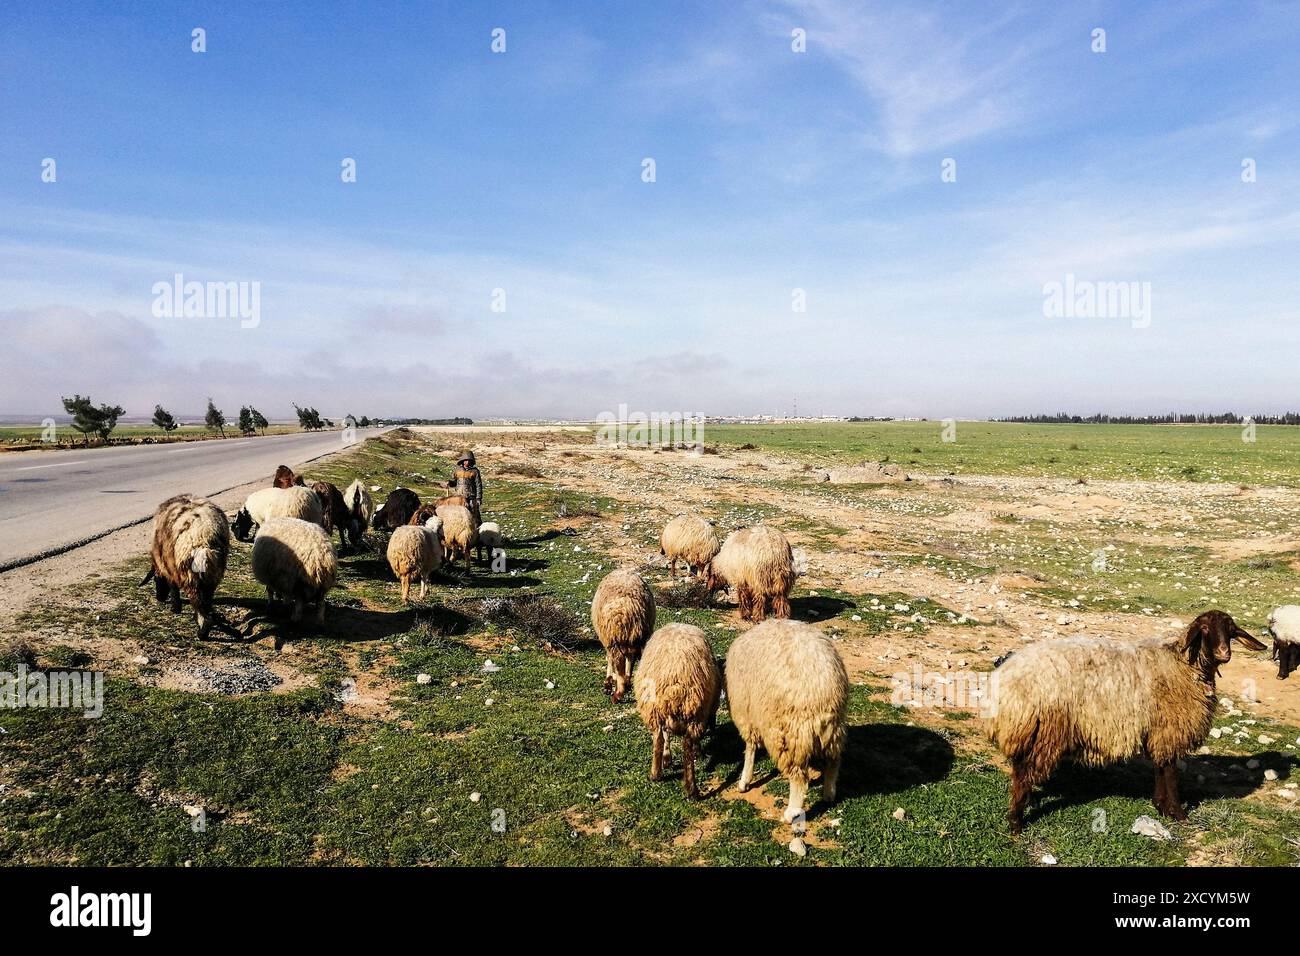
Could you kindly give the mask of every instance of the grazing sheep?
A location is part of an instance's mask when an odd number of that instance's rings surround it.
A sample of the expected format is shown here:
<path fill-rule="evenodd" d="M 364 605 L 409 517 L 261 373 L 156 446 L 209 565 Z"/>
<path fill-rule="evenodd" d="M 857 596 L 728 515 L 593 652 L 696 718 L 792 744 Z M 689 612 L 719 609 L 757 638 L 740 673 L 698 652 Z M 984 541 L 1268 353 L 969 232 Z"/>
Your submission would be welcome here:
<path fill-rule="evenodd" d="M 499 524 L 495 522 L 484 522 L 477 528 L 477 545 L 478 559 L 482 561 L 485 548 L 490 562 L 493 553 L 496 549 L 503 548 L 504 540 Z"/>
<path fill-rule="evenodd" d="M 713 527 L 705 519 L 693 514 L 681 514 L 671 519 L 662 530 L 660 554 L 670 558 L 670 574 L 675 579 L 677 562 L 681 559 L 687 566 L 688 574 L 694 574 L 705 569 L 719 551 L 719 542 Z"/>
<path fill-rule="evenodd" d="M 378 530 L 393 530 L 408 523 L 411 517 L 420 507 L 421 503 L 415 492 L 404 488 L 398 488 L 390 493 L 384 505 L 375 512 L 371 521 L 372 527 Z"/>
<path fill-rule="evenodd" d="M 436 515 L 442 522 L 441 536 L 449 564 L 463 555 L 467 571 L 471 568 L 472 555 L 477 542 L 477 527 L 472 514 L 467 507 L 459 505 L 447 505 L 437 508 Z"/>
<path fill-rule="evenodd" d="M 420 506 L 412 515 L 407 524 L 414 525 L 424 526 L 429 518 L 436 515 L 436 505 L 429 503 L 425 503 Z"/>
<path fill-rule="evenodd" d="M 1286 679 L 1290 672 L 1300 666 L 1300 605 L 1285 605 L 1277 608 L 1271 613 L 1268 621 L 1267 630 L 1274 640 L 1272 659 L 1278 662 L 1278 679 Z"/>
<path fill-rule="evenodd" d="M 330 538 L 320 525 L 292 517 L 276 517 L 262 524 L 254 540 L 252 551 L 252 568 L 255 579 L 266 587 L 270 602 L 283 598 L 293 602 L 292 622 L 301 620 L 304 603 L 317 604 L 317 624 L 323 625 L 326 593 L 334 586 L 337 576 L 337 560 Z"/>
<path fill-rule="evenodd" d="M 324 521 L 320 498 L 312 491 L 304 487 L 291 486 L 286 488 L 266 488 L 250 494 L 232 522 L 232 529 L 239 541 L 247 541 L 252 528 L 276 517 L 292 517 L 322 525 Z"/>
<path fill-rule="evenodd" d="M 638 711 L 653 739 L 650 780 L 660 780 L 665 762 L 671 762 L 670 735 L 682 736 L 683 784 L 689 799 L 700 799 L 694 771 L 695 750 L 703 735 L 713 724 L 718 704 L 721 681 L 711 648 L 703 630 L 690 624 L 672 623 L 657 630 L 647 642 L 635 672 L 634 687 Z"/>
<path fill-rule="evenodd" d="M 305 482 L 302 476 L 296 474 L 287 466 L 282 465 L 277 467 L 273 480 L 272 487 L 276 488 L 285 489 L 295 486 L 305 486 Z"/>
<path fill-rule="evenodd" d="M 358 548 L 363 537 L 365 530 L 369 525 L 374 509 L 372 496 L 363 482 L 359 479 L 352 482 L 344 493 L 344 499 L 350 515 L 349 536 L 353 549 Z"/>
<path fill-rule="evenodd" d="M 612 572 L 601 581 L 593 598 L 591 616 L 594 629 L 607 654 L 607 672 L 604 691 L 616 702 L 620 700 L 633 676 L 633 668 L 642 648 L 655 628 L 655 606 L 653 593 L 643 578 L 634 569 L 622 568 Z"/>
<path fill-rule="evenodd" d="M 346 535 L 350 526 L 351 516 L 343 495 L 335 485 L 329 482 L 317 481 L 311 487 L 322 503 L 322 525 L 328 536 L 337 530 L 341 549 L 347 546 Z"/>
<path fill-rule="evenodd" d="M 831 640 L 810 624 L 787 620 L 768 620 L 741 635 L 732 644 L 726 656 L 725 679 L 731 717 L 745 743 L 745 759 L 739 787 L 742 792 L 751 785 L 757 748 L 762 745 L 789 783 L 789 802 L 782 819 L 791 823 L 802 815 L 810 778 L 811 762 L 824 761 L 821 782 L 823 800 L 834 802 L 845 739 L 845 715 L 848 693 L 848 679 L 845 667 Z"/>
<path fill-rule="evenodd" d="M 207 499 L 183 493 L 160 504 L 155 514 L 151 549 L 151 569 L 140 585 L 154 578 L 157 598 L 161 603 L 170 600 L 173 613 L 180 613 L 182 596 L 188 599 L 195 611 L 200 638 L 206 638 L 212 625 L 213 596 L 225 573 L 230 550 L 230 528 L 226 515 Z"/>
<path fill-rule="evenodd" d="M 1154 805 L 1161 814 L 1179 820 L 1187 819 L 1178 797 L 1177 759 L 1202 743 L 1211 726 L 1216 705 L 1215 680 L 1218 667 L 1230 659 L 1232 639 L 1254 650 L 1267 649 L 1220 610 L 1211 610 L 1197 617 L 1178 641 L 1154 639 L 1123 641 L 1092 637 L 1074 637 L 1035 643 L 1015 654 L 994 672 L 990 737 L 1012 764 L 1012 786 L 1008 816 L 1011 832 L 1020 833 L 1033 787 L 1045 781 L 1064 756 L 1097 767 L 1144 754 L 1155 763 Z"/>
<path fill-rule="evenodd" d="M 708 566 L 706 586 L 710 594 L 728 586 L 736 588 L 739 615 L 743 620 L 762 621 L 767 615 L 769 605 L 773 616 L 787 619 L 791 612 L 788 595 L 793 587 L 796 575 L 791 547 L 782 533 L 763 524 L 730 533 Z"/>
<path fill-rule="evenodd" d="M 401 582 L 403 603 L 408 603 L 411 582 L 417 577 L 420 581 L 420 599 L 426 596 L 429 578 L 433 571 L 442 564 L 443 550 L 437 532 L 426 527 L 406 525 L 394 530 L 387 547 L 387 559 L 394 573 Z"/>

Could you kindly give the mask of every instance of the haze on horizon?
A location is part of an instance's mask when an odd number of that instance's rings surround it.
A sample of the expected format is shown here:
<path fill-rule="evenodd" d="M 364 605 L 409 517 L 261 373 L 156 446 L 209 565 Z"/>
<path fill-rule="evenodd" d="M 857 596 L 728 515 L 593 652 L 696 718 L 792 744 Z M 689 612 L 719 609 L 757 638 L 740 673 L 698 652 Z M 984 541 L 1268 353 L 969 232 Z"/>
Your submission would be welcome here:
<path fill-rule="evenodd" d="M 0 414 L 61 414 L 60 396 L 80 392 L 146 417 L 156 403 L 189 415 L 211 395 L 227 414 L 250 402 L 274 419 L 291 418 L 294 401 L 331 414 L 591 419 L 617 409 L 742 414 L 818 414 L 973 418 L 1051 412 L 1281 411 L 1297 406 L 1291 358 L 1300 353 L 1300 66 L 1300 6 L 1268 3 L 964 5 L 758 0 L 735 6 L 524 3 L 356 6 L 137 3 L 116 11 L 86 1 L 8 9 L 0 36 L 0 355 Z M 260 319 L 158 317 L 153 288 L 179 274 L 197 282 L 259 282 Z M 1044 316 L 1044 286 L 1067 281 L 1150 284 L 1150 320 Z M 193 28 L 206 30 L 206 52 L 191 51 Z M 794 29 L 806 31 L 806 53 L 791 50 Z M 506 51 L 491 51 L 493 29 L 505 30 Z M 41 181 L 45 158 L 57 162 L 56 181 Z M 356 182 L 342 181 L 341 163 L 355 159 Z M 1106 30 L 1106 52 L 1093 52 L 1095 28 Z M 645 158 L 655 160 L 655 182 L 642 181 Z"/>

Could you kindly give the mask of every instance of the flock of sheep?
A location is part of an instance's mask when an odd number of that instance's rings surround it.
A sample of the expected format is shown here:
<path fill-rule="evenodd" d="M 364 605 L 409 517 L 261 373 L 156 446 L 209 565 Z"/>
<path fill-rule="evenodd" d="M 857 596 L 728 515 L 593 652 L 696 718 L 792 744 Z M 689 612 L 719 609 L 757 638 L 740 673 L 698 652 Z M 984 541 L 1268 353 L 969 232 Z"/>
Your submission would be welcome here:
<path fill-rule="evenodd" d="M 763 524 L 734 531 L 720 544 L 712 524 L 697 515 L 682 514 L 666 523 L 659 544 L 675 579 L 679 562 L 705 580 L 707 593 L 734 590 L 740 619 L 757 624 L 734 640 L 720 669 L 703 629 L 678 622 L 655 629 L 655 593 L 637 570 L 620 567 L 600 581 L 591 604 L 592 626 L 606 653 L 605 691 L 618 703 L 632 685 L 638 711 L 652 737 L 651 779 L 659 780 L 671 758 L 671 738 L 680 737 L 684 788 L 693 799 L 700 796 L 695 777 L 695 753 L 712 726 L 724 687 L 732 720 L 746 748 L 739 789 L 750 787 L 757 748 L 762 747 L 790 784 L 785 821 L 801 818 L 815 765 L 819 767 L 822 798 L 833 802 L 846 739 L 847 671 L 834 643 L 815 626 L 790 619 L 790 595 L 797 575 L 793 552 L 782 532 Z M 1214 720 L 1217 669 L 1230 659 L 1233 640 L 1259 652 L 1267 648 L 1220 610 L 1200 614 L 1178 640 L 1125 641 L 1080 637 L 1042 641 L 1010 655 L 995 673 L 993 711 L 987 733 L 1011 763 L 1010 829 L 1019 834 L 1031 795 L 1065 757 L 1100 766 L 1145 754 L 1155 765 L 1154 806 L 1167 817 L 1186 819 L 1178 794 L 1177 761 L 1204 741 Z M 251 494 L 233 520 L 235 535 L 244 541 L 255 525 L 251 569 L 272 600 L 290 601 L 295 622 L 309 603 L 323 622 L 326 594 L 335 584 L 338 565 L 330 534 L 337 529 L 341 548 L 358 546 L 367 526 L 389 533 L 386 555 L 406 601 L 417 579 L 424 597 L 431 574 L 443 563 L 503 547 L 499 525 L 480 521 L 470 502 L 454 494 L 425 505 L 410 489 L 396 489 L 377 511 L 365 485 L 356 480 L 343 492 L 325 481 L 306 488 L 301 478 L 282 465 L 271 487 Z M 180 611 L 182 595 L 194 606 L 201 638 L 213 624 L 212 600 L 229 560 L 231 522 L 207 499 L 182 494 L 161 503 L 155 517 L 151 558 L 158 599 Z M 1276 609 L 1268 622 L 1281 680 L 1300 664 L 1300 605 Z"/>

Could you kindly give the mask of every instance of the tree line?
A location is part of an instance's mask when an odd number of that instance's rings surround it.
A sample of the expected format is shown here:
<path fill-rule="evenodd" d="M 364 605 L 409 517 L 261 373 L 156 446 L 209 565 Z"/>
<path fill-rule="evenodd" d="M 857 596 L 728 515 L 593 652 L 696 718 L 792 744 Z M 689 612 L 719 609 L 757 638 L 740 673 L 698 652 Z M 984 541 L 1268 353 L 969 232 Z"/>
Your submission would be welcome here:
<path fill-rule="evenodd" d="M 1010 416 L 994 419 L 1002 422 L 1044 424 L 1177 424 L 1181 423 L 1204 424 L 1244 424 L 1247 419 L 1256 424 L 1281 425 L 1300 425 L 1300 412 L 1287 412 L 1277 415 L 1264 414 L 1249 416 L 1240 416 L 1233 412 L 1213 413 L 1171 413 L 1141 416 L 1129 415 L 1107 415 L 1099 414 L 1084 416 L 1061 413 L 1024 416 Z"/>
<path fill-rule="evenodd" d="M 71 397 L 62 397 L 63 408 L 72 419 L 71 428 L 83 434 L 87 446 L 93 434 L 106 443 L 125 411 L 121 405 L 95 404 L 90 397 L 75 394 Z M 240 407 L 236 427 L 242 436 L 264 435 L 270 423 L 262 413 L 250 404 Z M 300 425 L 306 432 L 334 427 L 334 421 L 324 418 L 313 408 L 301 408 L 294 404 Z M 204 418 L 205 428 L 227 438 L 227 417 L 209 396 Z M 151 423 L 167 434 L 180 427 L 175 417 L 161 405 L 156 404 Z M 344 420 L 344 425 L 368 427 L 373 423 L 369 416 L 363 416 L 359 419 L 349 413 Z"/>

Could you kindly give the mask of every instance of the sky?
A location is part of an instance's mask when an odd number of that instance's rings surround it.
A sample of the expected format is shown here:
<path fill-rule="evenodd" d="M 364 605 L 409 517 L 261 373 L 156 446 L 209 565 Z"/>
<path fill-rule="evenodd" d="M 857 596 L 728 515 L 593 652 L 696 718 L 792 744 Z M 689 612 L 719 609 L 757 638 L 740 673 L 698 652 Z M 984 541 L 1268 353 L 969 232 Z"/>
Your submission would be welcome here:
<path fill-rule="evenodd" d="M 815 0 L 714 3 L 139 3 L 6 4 L 0 49 L 0 414 L 46 416 L 76 391 L 147 417 L 156 403 L 191 417 L 212 397 L 230 415 L 245 403 L 282 418 L 298 403 L 330 415 L 594 418 L 622 407 L 647 413 L 870 415 L 970 418 L 1048 412 L 1278 411 L 1300 407 L 1300 69 L 1300 3 L 879 3 Z M 160 316 L 156 285 L 257 282 L 257 322 L 213 314 Z M 1128 308 L 1048 314 L 1049 288 L 1121 283 L 1136 293 Z"/>

